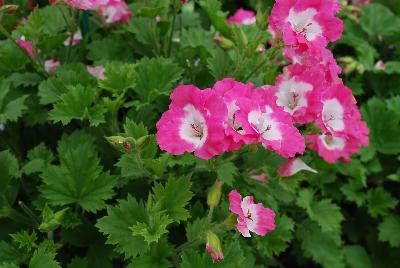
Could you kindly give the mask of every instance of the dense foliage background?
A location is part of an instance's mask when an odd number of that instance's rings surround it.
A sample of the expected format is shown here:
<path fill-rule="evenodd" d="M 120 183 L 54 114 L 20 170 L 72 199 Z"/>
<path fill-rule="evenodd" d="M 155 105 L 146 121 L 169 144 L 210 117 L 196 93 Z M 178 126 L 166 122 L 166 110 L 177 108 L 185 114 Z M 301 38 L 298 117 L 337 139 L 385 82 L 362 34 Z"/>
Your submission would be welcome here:
<path fill-rule="evenodd" d="M 271 38 L 267 31 L 267 15 L 274 0 L 228 1 L 207 0 L 193 1 L 181 6 L 180 1 L 166 0 L 127 1 L 133 16 L 127 24 L 107 25 L 95 14 L 72 9 L 63 4 L 47 5 L 47 1 L 35 1 L 41 5 L 30 13 L 27 1 L 4 1 L 20 5 L 16 12 L 1 11 L 0 76 L 0 267 L 98 267 L 267 267 L 396 267 L 400 262 L 400 221 L 398 201 L 400 194 L 400 6 L 398 0 L 376 0 L 366 6 L 344 4 L 340 16 L 346 22 L 342 39 L 330 47 L 343 69 L 343 81 L 353 90 L 370 130 L 370 146 L 365 148 L 348 163 L 327 164 L 312 151 L 303 158 L 320 173 L 300 173 L 284 179 L 275 171 L 284 159 L 261 148 L 244 148 L 239 157 L 230 153 L 205 162 L 190 155 L 175 157 L 159 150 L 154 137 L 156 122 L 168 106 L 170 93 L 177 84 L 192 83 L 204 89 L 223 77 L 233 77 L 240 81 L 247 79 L 257 85 L 272 84 L 286 62 L 282 55 L 260 68 L 255 67 L 272 55 L 257 51 L 258 46 Z M 277 229 L 264 237 L 243 238 L 234 232 L 215 228 L 229 215 L 227 193 L 234 187 L 272 208 L 277 214 Z M 223 19 L 240 7 L 255 10 L 259 14 L 257 24 L 234 27 L 232 34 Z M 225 259 L 215 265 L 205 249 L 205 233 L 211 228 L 220 236 Z M 207 193 L 217 178 L 223 182 L 221 203 L 214 212 L 213 222 L 208 221 Z M 33 44 L 36 57 L 33 61 L 14 41 L 23 36 Z M 85 38 L 75 46 L 63 44 L 69 32 L 74 32 L 81 26 Z M 98 80 L 86 71 L 86 65 L 106 67 L 105 80 Z M 51 76 L 44 71 L 43 64 L 46 59 L 58 59 L 62 64 Z M 251 175 L 262 173 L 269 175 L 265 184 L 250 179 Z M 223 34 L 228 40 L 214 42 L 216 34 Z M 130 143 L 117 143 L 127 137 Z"/>

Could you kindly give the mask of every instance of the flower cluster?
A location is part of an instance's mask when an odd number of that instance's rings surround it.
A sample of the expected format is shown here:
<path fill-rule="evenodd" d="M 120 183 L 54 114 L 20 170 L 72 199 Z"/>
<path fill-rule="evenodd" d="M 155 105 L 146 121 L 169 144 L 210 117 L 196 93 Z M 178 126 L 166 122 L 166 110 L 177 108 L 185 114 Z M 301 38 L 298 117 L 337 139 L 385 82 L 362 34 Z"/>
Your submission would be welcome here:
<path fill-rule="evenodd" d="M 340 38 L 343 28 L 343 22 L 335 16 L 340 9 L 338 2 L 334 0 L 321 1 L 277 0 L 272 10 L 272 14 L 269 20 L 270 28 L 276 36 L 282 37 L 285 45 L 284 53 L 286 58 L 293 63 L 284 69 L 284 74 L 278 77 L 276 84 L 273 88 L 278 99 L 278 104 L 291 114 L 294 121 L 299 124 L 306 124 L 316 122 L 322 132 L 306 136 L 306 140 L 310 143 L 309 149 L 316 150 L 325 161 L 332 163 L 340 159 L 348 161 L 353 153 L 357 152 L 363 146 L 368 145 L 368 137 L 369 131 L 365 123 L 361 121 L 361 116 L 351 90 L 345 86 L 339 76 L 341 70 L 331 52 L 325 48 L 327 44 Z"/>
<path fill-rule="evenodd" d="M 182 154 L 186 152 L 192 152 L 200 158 L 207 159 L 227 151 L 238 150 L 243 144 L 260 143 L 267 149 L 274 151 L 285 157 L 293 157 L 297 153 L 303 153 L 305 148 L 305 142 L 303 137 L 294 125 L 290 114 L 286 113 L 283 108 L 277 105 L 277 98 L 271 93 L 269 88 L 254 88 L 252 83 L 244 84 L 229 78 L 217 82 L 211 89 L 201 90 L 191 85 L 178 86 L 171 95 L 171 102 L 169 110 L 163 114 L 157 125 L 157 140 L 160 148 L 176 155 Z"/>
<path fill-rule="evenodd" d="M 83 10 L 96 10 L 98 14 L 104 17 L 106 23 L 109 24 L 123 22 L 127 22 L 131 18 L 132 14 L 129 10 L 127 5 L 124 0 L 64 0 L 67 4 L 75 8 Z"/>

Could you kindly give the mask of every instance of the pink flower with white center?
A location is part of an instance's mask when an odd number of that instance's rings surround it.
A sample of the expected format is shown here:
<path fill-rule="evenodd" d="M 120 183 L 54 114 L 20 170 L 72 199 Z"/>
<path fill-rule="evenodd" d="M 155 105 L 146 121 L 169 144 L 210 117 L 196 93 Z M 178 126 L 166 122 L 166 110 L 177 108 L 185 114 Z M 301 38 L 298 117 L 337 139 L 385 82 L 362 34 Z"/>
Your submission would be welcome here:
<path fill-rule="evenodd" d="M 277 98 L 277 105 L 283 107 L 284 111 L 290 114 L 296 123 L 304 124 L 316 119 L 319 106 L 319 93 L 323 84 L 323 72 L 318 68 L 311 68 L 301 65 L 290 65 L 285 68 L 284 73 L 277 78 L 276 85 L 270 89 Z"/>
<path fill-rule="evenodd" d="M 317 122 L 326 133 L 330 133 L 335 136 L 345 136 L 351 134 L 357 136 L 358 130 L 354 129 L 356 122 L 360 121 L 361 117 L 354 97 L 351 90 L 342 84 L 337 84 L 331 86 L 321 94 L 321 106 L 319 115 L 317 119 Z"/>
<path fill-rule="evenodd" d="M 310 167 L 299 158 L 293 158 L 289 160 L 284 164 L 278 168 L 277 172 L 283 176 L 283 177 L 287 177 L 292 176 L 297 173 L 301 171 L 308 171 L 313 173 L 317 173 L 318 172 Z"/>
<path fill-rule="evenodd" d="M 96 9 L 99 14 L 104 17 L 107 24 L 128 22 L 131 18 L 132 14 L 128 8 L 127 4 L 122 0 L 106 0 L 105 3 L 101 3 L 103 4 L 97 6 Z"/>
<path fill-rule="evenodd" d="M 222 97 L 224 101 L 228 111 L 226 120 L 224 125 L 226 138 L 226 142 L 225 142 L 227 146 L 226 150 L 230 151 L 239 149 L 242 144 L 247 143 L 255 142 L 254 137 L 245 134 L 247 133 L 243 130 L 241 121 L 237 117 L 237 113 L 240 109 L 238 103 L 240 99 L 246 99 L 251 98 L 254 91 L 253 84 L 249 83 L 245 84 L 238 82 L 231 78 L 226 78 L 220 81 L 219 81 L 213 86 L 212 90 Z"/>
<path fill-rule="evenodd" d="M 274 151 L 284 157 L 294 157 L 296 153 L 303 153 L 305 149 L 304 137 L 300 133 L 297 128 L 294 127 L 291 117 L 288 113 L 284 112 L 282 108 L 276 105 L 276 97 L 271 94 L 269 90 L 258 89 L 253 95 L 252 99 L 242 99 L 237 102 L 240 109 L 236 114 L 239 121 L 242 122 L 242 127 L 246 134 L 251 136 L 257 141 L 261 142 L 266 149 Z"/>
<path fill-rule="evenodd" d="M 94 8 L 97 3 L 98 5 L 99 0 L 64 0 L 68 5 L 77 9 L 84 10 L 90 10 Z"/>
<path fill-rule="evenodd" d="M 289 46 L 294 46 L 303 43 L 320 46 L 326 46 L 328 42 L 336 41 L 340 38 L 343 28 L 343 22 L 334 15 L 341 9 L 339 3 L 335 0 L 306 0 L 276 0 L 269 21 L 273 31 L 282 33 L 285 44 Z"/>
<path fill-rule="evenodd" d="M 362 146 L 367 146 L 369 142 L 368 137 L 368 129 L 365 124 L 361 124 L 359 131 L 359 137 L 347 136 L 349 137 L 339 137 L 324 133 L 320 135 L 311 135 L 307 136 L 307 141 L 312 143 L 308 145 L 309 149 L 316 151 L 326 162 L 331 163 L 335 163 L 337 160 L 342 159 L 346 162 L 350 160 L 351 155 L 358 152 Z"/>
<path fill-rule="evenodd" d="M 247 10 L 241 9 L 239 9 L 235 12 L 236 13 L 227 19 L 227 23 L 234 24 L 242 25 L 246 25 L 255 24 L 256 22 L 256 16 L 255 12 Z"/>
<path fill-rule="evenodd" d="M 104 80 L 105 78 L 105 68 L 102 66 L 86 66 L 87 71 L 92 75 L 95 77 L 100 80 Z"/>
<path fill-rule="evenodd" d="M 20 39 L 16 40 L 16 42 L 20 47 L 24 49 L 29 56 L 33 59 L 35 59 L 36 56 L 33 51 L 33 46 L 31 42 L 27 41 L 26 40 L 24 36 L 23 35 Z"/>
<path fill-rule="evenodd" d="M 60 66 L 60 62 L 52 59 L 48 60 L 46 60 L 44 64 L 45 69 L 47 73 L 51 75 L 54 74 L 55 70 Z"/>
<path fill-rule="evenodd" d="M 190 85 L 183 85 L 176 88 L 171 95 L 171 103 L 168 111 L 166 111 L 156 125 L 157 129 L 157 141 L 161 149 L 175 155 L 180 155 L 186 152 L 193 152 L 198 157 L 204 159 L 208 159 L 223 152 L 226 148 L 224 130 L 224 122 L 227 117 L 227 108 L 221 97 L 219 96 L 212 89 L 201 90 L 194 86 Z"/>
<path fill-rule="evenodd" d="M 82 39 L 82 35 L 81 30 L 76 31 L 72 37 L 72 46 L 76 46 Z M 64 41 L 64 45 L 66 46 L 69 46 L 71 41 L 71 36 L 70 36 Z M 71 33 L 67 33 L 70 35 L 71 35 Z"/>
<path fill-rule="evenodd" d="M 237 228 L 240 233 L 245 237 L 251 237 L 250 231 L 262 236 L 264 236 L 275 229 L 275 213 L 270 209 L 264 207 L 262 203 L 254 204 L 254 200 L 253 196 L 247 196 L 242 199 L 241 195 L 235 190 L 232 190 L 229 194 L 229 208 L 231 212 L 238 215 L 237 222 Z"/>
<path fill-rule="evenodd" d="M 316 46 L 309 47 L 304 44 L 300 44 L 296 47 L 288 47 L 284 49 L 284 53 L 286 58 L 294 64 L 300 64 L 309 67 L 318 68 L 324 73 L 325 79 L 328 83 L 340 83 L 341 79 L 337 76 L 341 73 L 341 68 L 337 63 L 331 51 L 323 47 L 314 47 Z"/>

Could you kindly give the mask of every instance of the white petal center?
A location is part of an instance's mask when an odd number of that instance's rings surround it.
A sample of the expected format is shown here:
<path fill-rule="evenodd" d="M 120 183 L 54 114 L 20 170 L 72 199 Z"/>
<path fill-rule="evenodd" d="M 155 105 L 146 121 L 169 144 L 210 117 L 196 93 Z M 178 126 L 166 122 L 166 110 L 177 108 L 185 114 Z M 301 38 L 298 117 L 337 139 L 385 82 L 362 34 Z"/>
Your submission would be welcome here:
<path fill-rule="evenodd" d="M 248 120 L 251 125 L 256 132 L 262 135 L 262 138 L 272 141 L 277 140 L 281 140 L 282 136 L 281 132 L 279 129 L 279 124 L 271 117 L 272 109 L 268 106 L 266 106 L 266 112 L 262 112 L 258 110 L 254 110 L 249 113 L 248 116 Z"/>
<path fill-rule="evenodd" d="M 208 134 L 206 122 L 201 112 L 196 109 L 192 104 L 187 104 L 184 108 L 186 115 L 182 122 L 179 133 L 181 138 L 186 141 L 193 144 L 198 148 L 202 146 L 205 142 L 207 138 Z"/>
<path fill-rule="evenodd" d="M 313 85 L 303 82 L 296 82 L 294 77 L 290 79 L 285 80 L 281 83 L 276 94 L 277 98 L 277 105 L 284 107 L 284 110 L 292 115 L 297 110 L 303 107 L 307 107 L 308 103 L 307 101 L 306 94 L 313 89 Z"/>
<path fill-rule="evenodd" d="M 345 141 L 343 138 L 337 137 L 330 135 L 323 134 L 319 136 L 324 146 L 329 150 L 343 150 L 343 149 L 345 146 Z"/>
<path fill-rule="evenodd" d="M 290 22 L 294 31 L 295 31 L 299 34 L 302 34 L 308 41 L 312 41 L 316 39 L 322 33 L 322 29 L 320 25 L 313 19 L 317 12 L 314 8 L 308 8 L 305 10 L 297 12 L 292 7 L 289 12 L 289 16 L 286 19 L 287 22 Z"/>
<path fill-rule="evenodd" d="M 343 131 L 345 127 L 343 120 L 344 109 L 343 108 L 340 102 L 335 98 L 334 99 L 330 99 L 324 102 L 324 104 L 322 112 L 322 118 L 325 125 L 328 129 L 335 131 Z"/>

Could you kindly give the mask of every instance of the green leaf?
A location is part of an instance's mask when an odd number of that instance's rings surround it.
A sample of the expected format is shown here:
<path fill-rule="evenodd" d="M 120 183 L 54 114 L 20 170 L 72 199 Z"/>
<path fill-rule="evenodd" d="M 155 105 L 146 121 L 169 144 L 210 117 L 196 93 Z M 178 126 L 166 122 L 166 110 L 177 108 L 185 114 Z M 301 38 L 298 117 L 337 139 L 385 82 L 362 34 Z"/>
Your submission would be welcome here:
<path fill-rule="evenodd" d="M 370 259 L 367 253 L 363 247 L 356 245 L 349 245 L 344 248 L 344 252 L 346 260 L 347 263 L 349 268 L 371 268 L 372 264 Z"/>
<path fill-rule="evenodd" d="M 133 138 L 138 139 L 149 134 L 147 129 L 144 125 L 143 123 L 137 123 L 134 121 L 127 118 L 125 123 L 123 127 L 124 127 L 124 131 L 126 136 L 128 137 L 132 137 Z"/>
<path fill-rule="evenodd" d="M 370 130 L 370 137 L 371 145 L 379 152 L 390 155 L 400 153 L 400 139 L 398 138 L 400 135 L 400 115 L 396 113 L 391 112 L 384 101 L 377 98 L 373 96 L 367 103 L 363 105 L 361 109 L 364 119 L 367 123 Z"/>
<path fill-rule="evenodd" d="M 159 31 L 157 27 L 157 23 L 154 17 L 150 18 L 135 16 L 129 22 L 125 27 L 126 31 L 133 33 L 138 41 L 142 44 L 148 46 L 153 52 L 154 55 L 160 50 L 159 37 Z"/>
<path fill-rule="evenodd" d="M 123 154 L 120 158 L 118 162 L 116 164 L 117 167 L 121 168 L 121 176 L 123 177 L 135 179 L 145 176 L 143 170 L 140 166 L 137 161 L 138 160 L 136 155 L 134 154 Z"/>
<path fill-rule="evenodd" d="M 36 243 L 37 237 L 36 232 L 34 231 L 30 234 L 25 230 L 23 230 L 19 232 L 14 234 L 10 234 L 10 235 L 13 239 L 13 241 L 17 244 L 20 249 L 26 248 L 28 252 L 33 248 L 36 247 L 35 241 Z"/>
<path fill-rule="evenodd" d="M 159 243 L 153 243 L 149 251 L 142 255 L 134 259 L 129 267 L 136 268 L 136 267 L 145 268 L 165 268 L 172 267 L 172 265 L 168 258 L 171 254 L 173 249 L 168 243 L 166 239 L 160 239 Z"/>
<path fill-rule="evenodd" d="M 387 192 L 381 187 L 377 188 L 376 188 L 368 190 L 367 195 L 368 211 L 369 213 L 372 217 L 383 216 L 387 215 L 390 211 L 392 209 L 397 205 L 398 201 L 394 198 L 393 198 L 391 194 Z"/>
<path fill-rule="evenodd" d="M 400 19 L 393 14 L 391 10 L 380 4 L 374 3 L 369 5 L 365 5 L 361 13 L 361 19 L 360 24 L 364 31 L 371 35 L 378 36 L 389 36 L 400 32 Z"/>
<path fill-rule="evenodd" d="M 201 218 L 194 220 L 192 223 L 188 223 L 186 226 L 186 236 L 188 241 L 193 241 L 201 237 L 206 237 L 206 232 L 208 231 L 209 227 L 209 222 L 207 218 Z"/>
<path fill-rule="evenodd" d="M 400 217 L 398 216 L 390 215 L 386 217 L 385 217 L 382 223 L 378 226 L 379 234 L 379 240 L 389 242 L 390 246 L 393 247 L 400 247 Z"/>
<path fill-rule="evenodd" d="M 207 59 L 207 67 L 212 75 L 215 79 L 215 80 L 219 80 L 223 78 L 228 77 L 231 73 L 233 62 L 229 55 L 223 50 L 219 48 L 217 48 L 213 50 L 211 57 Z"/>
<path fill-rule="evenodd" d="M 2 262 L 4 263 L 0 263 L 0 268 L 19 268 L 19 266 L 13 263 L 7 262 Z"/>
<path fill-rule="evenodd" d="M 213 42 L 213 34 L 200 28 L 188 28 L 190 29 L 185 29 L 182 33 L 182 37 L 181 44 L 182 48 L 190 47 L 193 48 L 198 48 L 200 47 L 206 49 L 206 51 L 210 53 L 212 52 L 214 47 Z"/>
<path fill-rule="evenodd" d="M 231 162 L 227 162 L 217 167 L 217 178 L 226 184 L 230 186 L 233 186 L 233 182 L 235 177 L 238 173 L 238 168 Z"/>
<path fill-rule="evenodd" d="M 4 194 L 6 192 L 11 179 L 19 176 L 19 169 L 18 162 L 14 155 L 13 155 L 7 150 L 0 152 L 0 195 Z"/>
<path fill-rule="evenodd" d="M 152 213 L 149 217 L 148 222 L 138 222 L 129 228 L 131 229 L 133 235 L 143 236 L 145 241 L 149 244 L 156 242 L 160 239 L 162 235 L 168 232 L 167 227 L 172 221 L 167 215 L 160 213 Z"/>
<path fill-rule="evenodd" d="M 98 220 L 96 226 L 101 232 L 107 236 L 107 244 L 115 245 L 117 252 L 125 255 L 125 260 L 131 257 L 135 257 L 139 254 L 145 253 L 149 247 L 142 236 L 134 236 L 129 228 L 138 222 L 145 222 L 147 219 L 146 211 L 143 204 L 138 202 L 132 197 L 128 195 L 127 199 L 119 201 L 118 205 L 111 207 L 111 206 L 107 208 L 107 216 L 104 217 Z"/>
<path fill-rule="evenodd" d="M 193 196 L 193 194 L 190 190 L 191 184 L 189 177 L 182 177 L 178 179 L 170 178 L 164 187 L 161 183 L 156 183 L 153 188 L 153 193 L 152 197 L 153 207 L 154 211 L 165 211 L 171 220 L 178 222 L 184 221 L 190 217 L 190 213 L 185 207 Z"/>
<path fill-rule="evenodd" d="M 55 122 L 62 122 L 63 126 L 69 124 L 71 120 L 75 119 L 82 120 L 88 119 L 91 126 L 97 126 L 101 123 L 105 122 L 104 115 L 106 113 L 106 109 L 103 105 L 96 104 L 98 97 L 98 93 L 96 89 L 89 87 L 85 87 L 78 85 L 74 87 L 68 87 L 68 92 L 60 96 L 60 100 L 54 105 L 54 109 L 50 113 L 50 118 Z"/>
<path fill-rule="evenodd" d="M 297 201 L 297 205 L 305 209 L 309 217 L 313 220 L 319 224 L 323 231 L 338 231 L 340 228 L 340 223 L 344 219 L 339 207 L 335 203 L 334 205 L 330 199 L 323 199 L 318 201 L 314 199 L 314 193 L 308 189 L 304 189 L 299 192 L 299 195 Z"/>
<path fill-rule="evenodd" d="M 0 43 L 0 70 L 5 72 L 9 72 L 16 71 L 23 69 L 25 66 L 29 61 L 29 59 L 27 55 L 16 45 L 12 41 L 7 39 L 8 40 L 1 40 Z"/>
<path fill-rule="evenodd" d="M 26 257 L 22 251 L 16 247 L 4 241 L 0 241 L 0 262 L 6 262 L 21 263 Z"/>
<path fill-rule="evenodd" d="M 25 95 L 15 98 L 9 98 L 8 96 L 10 92 L 10 87 L 9 82 L 4 79 L 5 78 L 0 77 L 0 122 L 5 123 L 9 121 L 15 122 L 22 116 L 23 112 L 27 110 L 25 103 L 24 105 L 25 100 L 29 95 Z"/>
<path fill-rule="evenodd" d="M 59 264 L 55 259 L 55 253 L 46 251 L 44 250 L 37 250 L 33 255 L 33 256 L 29 263 L 29 268 L 62 268 Z"/>
<path fill-rule="evenodd" d="M 229 36 L 231 33 L 231 29 L 230 27 L 225 21 L 227 13 L 222 12 L 221 8 L 222 6 L 221 2 L 218 0 L 201 0 L 199 3 L 202 8 L 206 13 L 215 29 L 225 36 Z"/>
<path fill-rule="evenodd" d="M 127 46 L 127 42 L 121 37 L 111 35 L 107 35 L 107 37 L 100 39 L 93 40 L 87 47 L 89 51 L 87 58 L 95 62 L 95 65 L 107 64 L 109 61 L 113 61 L 128 62 L 133 60 L 133 54 L 131 50 Z"/>
<path fill-rule="evenodd" d="M 400 61 L 388 61 L 386 62 L 385 63 L 385 67 L 383 71 L 388 74 L 400 74 Z"/>
<path fill-rule="evenodd" d="M 278 255 L 284 251 L 289 246 L 289 242 L 293 239 L 294 223 L 292 219 L 285 215 L 280 216 L 276 218 L 276 229 L 269 233 L 264 237 L 257 237 L 257 246 L 260 250 L 260 252 L 265 253 L 268 257 L 272 257 L 274 255 Z"/>
<path fill-rule="evenodd" d="M 359 208 L 360 207 L 364 204 L 364 203 L 366 199 L 366 194 L 362 191 L 363 187 L 357 180 L 353 179 L 352 179 L 342 186 L 340 189 L 345 196 L 348 201 L 355 202 Z"/>
<path fill-rule="evenodd" d="M 40 75 L 36 73 L 27 72 L 23 73 L 14 73 L 6 79 L 14 85 L 14 87 L 24 86 L 25 87 L 31 86 L 35 86 L 40 83 L 43 79 Z"/>
<path fill-rule="evenodd" d="M 169 95 L 171 92 L 175 82 L 179 80 L 184 70 L 176 64 L 170 59 L 160 58 L 155 58 L 151 59 L 145 58 L 138 63 L 137 68 L 137 83 L 135 89 L 136 92 L 143 101 L 147 101 L 151 102 L 159 94 Z"/>
<path fill-rule="evenodd" d="M 29 161 L 23 166 L 22 171 L 24 173 L 28 175 L 34 173 L 42 171 L 45 166 L 49 165 L 53 160 L 54 162 L 54 156 L 52 152 L 48 149 L 46 147 L 43 142 L 29 151 L 27 156 L 28 156 Z"/>
<path fill-rule="evenodd" d="M 117 97 L 124 93 L 127 89 L 134 88 L 135 84 L 136 77 L 135 64 L 127 64 L 117 63 L 113 63 L 109 63 L 106 67 L 105 74 L 106 80 L 99 80 L 99 86 L 102 88 L 107 90 Z"/>
<path fill-rule="evenodd" d="M 320 229 L 318 225 L 306 219 L 300 226 L 298 230 L 298 236 L 301 241 L 301 247 L 307 257 L 311 257 L 316 263 L 320 264 L 324 267 L 328 267 L 337 268 L 345 267 L 344 263 L 344 259 L 343 252 L 341 248 L 341 241 L 339 233 L 331 232 L 325 232 Z"/>
<path fill-rule="evenodd" d="M 43 196 L 48 200 L 50 204 L 57 205 L 78 204 L 85 210 L 94 212 L 105 207 L 105 201 L 113 196 L 113 189 L 117 181 L 116 177 L 112 176 L 107 172 L 103 172 L 100 162 L 94 147 L 93 138 L 82 132 L 75 132 L 69 136 L 64 136 L 59 143 L 58 150 L 60 165 L 50 165 L 46 167 L 41 175 L 44 185 L 39 189 Z"/>
<path fill-rule="evenodd" d="M 68 92 L 67 87 L 70 86 L 75 86 L 79 84 L 84 87 L 95 86 L 97 85 L 97 81 L 92 75 L 87 72 L 85 65 L 81 64 L 63 64 L 57 68 L 54 75 L 47 80 L 41 82 L 39 86 L 38 96 L 40 97 L 40 104 L 48 104 L 53 103 L 58 101 L 63 94 Z"/>

